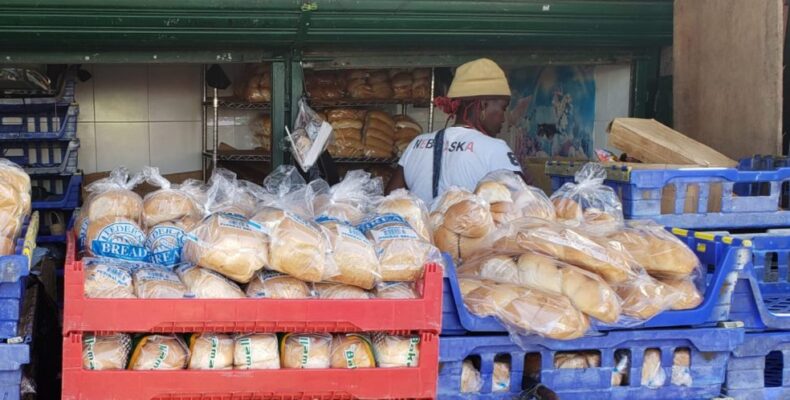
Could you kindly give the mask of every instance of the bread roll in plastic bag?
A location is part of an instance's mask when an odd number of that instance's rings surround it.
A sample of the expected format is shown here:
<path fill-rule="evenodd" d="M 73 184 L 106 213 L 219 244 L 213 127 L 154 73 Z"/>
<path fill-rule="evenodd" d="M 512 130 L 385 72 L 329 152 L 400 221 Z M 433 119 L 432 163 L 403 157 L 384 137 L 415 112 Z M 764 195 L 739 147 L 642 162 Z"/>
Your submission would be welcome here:
<path fill-rule="evenodd" d="M 330 368 L 331 364 L 331 353 L 332 336 L 329 334 L 304 334 L 290 333 L 283 336 L 281 343 L 281 354 L 280 356 L 283 368 L 318 369 L 323 369 Z"/>
<path fill-rule="evenodd" d="M 336 219 L 353 224 L 359 224 L 371 208 L 371 201 L 383 193 L 383 184 L 381 179 L 372 177 L 370 173 L 363 170 L 353 170 L 346 173 L 342 181 L 330 187 L 325 181 L 319 179 L 308 183 L 306 191 L 306 199 L 313 215 L 317 218 L 326 217 Z"/>
<path fill-rule="evenodd" d="M 699 273 L 700 263 L 698 258 L 691 249 L 674 235 L 666 231 L 663 227 L 652 222 L 636 221 L 629 221 L 626 227 L 608 235 L 608 240 L 619 242 L 636 261 L 652 276 L 659 278 L 677 280 L 687 278 L 696 272 Z"/>
<path fill-rule="evenodd" d="M 599 276 L 579 268 L 537 253 L 506 253 L 493 251 L 487 254 L 482 254 L 467 262 L 458 269 L 458 277 L 473 277 L 503 283 L 509 283 L 544 291 L 551 294 L 566 296 L 578 310 L 589 316 L 607 323 L 614 323 L 619 319 L 621 311 L 620 299 L 614 290 Z"/>
<path fill-rule="evenodd" d="M 198 334 L 194 334 L 189 337 L 190 358 L 188 368 L 192 370 L 219 370 L 232 369 L 234 360 L 234 340 L 229 334 L 211 333 L 202 333 Z"/>
<path fill-rule="evenodd" d="M 246 298 L 245 293 L 240 289 L 238 285 L 216 272 L 196 266 L 187 264 L 177 267 L 176 272 L 188 289 L 188 292 L 196 298 L 207 299 L 223 299 Z"/>
<path fill-rule="evenodd" d="M 691 357 L 690 350 L 687 348 L 679 348 L 674 351 L 671 378 L 671 385 L 691 387 L 693 381 L 690 369 Z"/>
<path fill-rule="evenodd" d="M 495 228 L 489 205 L 486 201 L 463 188 L 451 187 L 437 199 L 430 214 L 436 218 L 431 219 L 435 229 L 442 226 L 459 235 L 472 238 L 480 238 L 490 233 Z"/>
<path fill-rule="evenodd" d="M 104 335 L 84 334 L 82 346 L 82 353 L 83 369 L 92 370 L 122 370 L 126 369 L 132 343 L 131 337 L 127 334 L 123 333 L 116 333 L 109 335 Z"/>
<path fill-rule="evenodd" d="M 575 369 L 598 368 L 601 366 L 600 353 L 592 351 L 590 352 L 560 352 L 556 353 L 554 361 L 554 367 L 560 369 Z"/>
<path fill-rule="evenodd" d="M 0 255 L 11 255 L 15 253 L 16 240 L 14 238 L 4 237 L 0 237 Z"/>
<path fill-rule="evenodd" d="M 384 282 L 377 285 L 374 292 L 374 298 L 391 299 L 416 299 L 421 297 L 411 282 Z"/>
<path fill-rule="evenodd" d="M 478 183 L 475 194 L 489 203 L 492 216 L 496 224 L 500 224 L 524 217 L 532 217 L 552 220 L 556 219 L 556 212 L 552 203 L 541 189 L 527 185 L 522 178 L 512 171 L 504 170 L 497 170 L 489 173 Z"/>
<path fill-rule="evenodd" d="M 277 272 L 268 270 L 257 273 L 247 286 L 246 291 L 246 296 L 251 297 L 281 299 L 303 299 L 315 297 L 315 294 L 305 282 L 291 276 Z"/>
<path fill-rule="evenodd" d="M 263 187 L 265 192 L 261 198 L 259 206 L 267 206 L 289 211 L 307 219 L 312 219 L 314 215 L 313 211 L 315 207 L 307 201 L 312 198 L 308 195 L 311 190 L 319 190 L 316 188 L 310 189 L 297 168 L 291 165 L 281 165 L 268 175 L 266 177 L 263 182 Z"/>
<path fill-rule="evenodd" d="M 336 283 L 316 283 L 314 286 L 319 298 L 324 299 L 367 300 L 373 298 L 371 293 L 358 287 Z"/>
<path fill-rule="evenodd" d="M 463 261 L 475 255 L 475 253 L 491 248 L 492 244 L 492 239 L 491 235 L 478 238 L 471 238 L 460 235 L 453 232 L 443 226 L 439 226 L 434 232 L 433 239 L 434 244 L 443 252 L 450 254 L 455 262 L 459 265 L 463 264 Z"/>
<path fill-rule="evenodd" d="M 133 280 L 136 294 L 138 298 L 150 299 L 165 298 L 170 299 L 183 298 L 187 293 L 187 288 L 181 281 L 176 273 L 169 269 L 157 266 L 150 265 L 143 266 L 134 271 L 133 276 Z"/>
<path fill-rule="evenodd" d="M 149 258 L 149 252 L 145 245 L 146 235 L 135 220 L 117 216 L 109 216 L 90 220 L 86 234 L 86 246 L 87 254 L 98 257 L 114 258 L 128 261 L 147 262 Z"/>
<path fill-rule="evenodd" d="M 0 210 L 0 238 L 10 239 L 11 244 L 20 235 L 23 224 L 23 220 L 25 217 L 6 210 Z M 0 179 L 0 185 L 4 184 Z"/>
<path fill-rule="evenodd" d="M 664 385 L 666 381 L 666 374 L 661 365 L 661 351 L 658 349 L 647 349 L 644 354 L 642 368 L 641 385 L 651 388 L 658 388 Z"/>
<path fill-rule="evenodd" d="M 155 167 L 145 167 L 142 173 L 148 183 L 161 189 L 152 192 L 146 195 L 143 200 L 144 210 L 144 226 L 149 228 L 164 222 L 172 222 L 187 218 L 200 220 L 202 217 L 202 211 L 197 199 L 193 198 L 190 191 L 181 191 L 178 185 L 173 185 L 159 173 L 159 169 Z"/>
<path fill-rule="evenodd" d="M 671 310 L 684 310 L 693 309 L 699 306 L 703 302 L 703 297 L 701 293 L 697 288 L 693 279 L 689 278 L 678 280 L 661 280 L 662 283 L 672 288 L 679 293 L 678 298 L 671 306 Z"/>
<path fill-rule="evenodd" d="M 235 173 L 225 169 L 217 168 L 213 172 L 209 180 L 209 185 L 205 192 L 206 199 L 203 205 L 203 214 L 221 213 L 234 214 L 242 218 L 249 218 L 257 207 L 259 200 L 257 196 L 262 196 L 264 192 L 263 188 L 250 182 L 237 180 Z M 186 191 L 191 193 L 191 189 Z"/>
<path fill-rule="evenodd" d="M 175 335 L 146 335 L 137 339 L 134 350 L 132 354 L 128 369 L 133 370 L 178 370 L 186 368 L 190 357 L 188 348 L 181 338 Z"/>
<path fill-rule="evenodd" d="M 415 335 L 407 336 L 399 336 L 382 333 L 377 333 L 373 335 L 373 343 L 378 367 L 385 368 L 419 367 L 420 355 L 420 337 Z"/>
<path fill-rule="evenodd" d="M 256 272 L 262 269 L 269 261 L 269 248 L 266 235 L 255 224 L 251 224 L 244 218 L 235 214 L 215 213 L 206 218 L 186 235 L 182 256 L 183 260 L 215 271 L 239 283 L 246 283 L 250 281 Z"/>
<path fill-rule="evenodd" d="M 113 170 L 108 177 L 96 181 L 85 187 L 89 195 L 86 201 L 88 210 L 88 220 L 93 221 L 107 217 L 121 217 L 129 219 L 139 224 L 142 222 L 143 206 L 143 199 L 131 190 L 145 178 L 142 174 L 136 174 L 130 177 L 127 168 L 121 167 Z"/>
<path fill-rule="evenodd" d="M 30 176 L 17 164 L 7 159 L 0 158 L 0 181 L 5 184 L 1 186 L 7 186 L 13 188 L 16 193 L 15 198 L 5 198 L 5 192 L 3 197 L 0 201 L 0 204 L 6 205 L 10 203 L 13 209 L 16 209 L 15 213 L 20 216 L 31 214 L 31 185 Z M 8 211 L 12 210 L 5 207 L 0 207 Z"/>
<path fill-rule="evenodd" d="M 353 334 L 340 334 L 334 335 L 331 348 L 331 368 L 342 368 L 346 369 L 367 368 L 376 368 L 376 362 L 370 338 L 367 335 L 351 333 Z"/>
<path fill-rule="evenodd" d="M 421 199 L 412 195 L 406 189 L 399 189 L 392 192 L 388 195 L 380 200 L 376 208 L 376 213 L 380 214 L 386 214 L 391 213 L 401 216 L 420 237 L 420 238 L 429 243 L 432 239 L 428 209 Z"/>
<path fill-rule="evenodd" d="M 280 369 L 280 356 L 278 339 L 276 334 L 248 334 L 235 337 L 234 350 L 234 369 Z"/>
<path fill-rule="evenodd" d="M 145 247 L 148 252 L 150 262 L 154 264 L 169 267 L 173 267 L 181 263 L 181 256 L 186 234 L 184 228 L 172 222 L 164 222 L 149 228 L 145 242 Z"/>
<path fill-rule="evenodd" d="M 614 190 L 604 184 L 607 174 L 605 169 L 602 165 L 595 163 L 586 163 L 575 175 L 575 183 L 566 183 L 551 195 L 551 199 L 555 207 L 558 219 L 583 224 L 589 229 L 602 233 L 609 232 L 622 226 L 624 220 L 621 202 Z"/>
<path fill-rule="evenodd" d="M 380 272 L 382 281 L 414 281 L 422 276 L 425 262 L 440 261 L 440 255 L 434 246 L 420 237 L 403 218 L 395 214 L 373 215 L 357 227 L 373 242 L 380 262 Z"/>
<path fill-rule="evenodd" d="M 646 320 L 651 318 L 661 312 L 672 308 L 678 301 L 682 299 L 683 294 L 674 288 L 661 282 L 645 273 L 617 286 L 615 289 L 623 302 L 622 304 L 623 314 L 638 320 Z"/>
<path fill-rule="evenodd" d="M 471 360 L 464 360 L 462 364 L 461 379 L 461 385 L 460 389 L 461 393 L 479 393 L 483 386 L 483 382 L 479 371 Z"/>
<path fill-rule="evenodd" d="M 90 298 L 136 298 L 130 265 L 117 260 L 105 259 L 83 258 L 85 274 L 84 291 L 85 297 Z"/>
<path fill-rule="evenodd" d="M 374 246 L 356 227 L 335 219 L 321 216 L 316 220 L 326 231 L 331 245 L 333 262 L 337 267 L 339 274 L 330 278 L 331 281 L 357 286 L 364 289 L 372 289 L 381 278 L 379 261 Z"/>
<path fill-rule="evenodd" d="M 494 363 L 492 389 L 493 392 L 508 392 L 510 388 L 511 372 L 511 365 L 509 361 L 499 361 L 495 360 Z"/>

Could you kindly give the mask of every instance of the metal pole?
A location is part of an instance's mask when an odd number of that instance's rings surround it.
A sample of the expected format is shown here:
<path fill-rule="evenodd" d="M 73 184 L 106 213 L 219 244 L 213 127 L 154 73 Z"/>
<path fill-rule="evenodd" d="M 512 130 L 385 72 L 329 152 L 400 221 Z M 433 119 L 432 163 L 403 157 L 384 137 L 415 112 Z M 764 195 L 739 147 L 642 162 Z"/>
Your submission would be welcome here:
<path fill-rule="evenodd" d="M 214 144 L 212 156 L 212 173 L 217 169 L 218 147 L 219 142 L 218 133 L 218 89 L 213 87 L 213 116 L 214 120 L 213 129 L 213 140 Z"/>
<path fill-rule="evenodd" d="M 435 85 L 435 68 L 431 67 L 431 81 L 430 94 L 429 115 L 428 128 L 428 132 L 432 132 L 434 123 L 434 107 Z"/>
<path fill-rule="evenodd" d="M 201 99 L 202 121 L 202 126 L 201 130 L 202 134 L 202 145 L 200 157 L 201 158 L 202 176 L 203 181 L 205 182 L 207 178 L 206 158 L 205 154 L 207 150 L 208 140 L 207 136 L 208 134 L 207 122 L 206 89 L 206 65 L 202 65 L 201 72 Z"/>

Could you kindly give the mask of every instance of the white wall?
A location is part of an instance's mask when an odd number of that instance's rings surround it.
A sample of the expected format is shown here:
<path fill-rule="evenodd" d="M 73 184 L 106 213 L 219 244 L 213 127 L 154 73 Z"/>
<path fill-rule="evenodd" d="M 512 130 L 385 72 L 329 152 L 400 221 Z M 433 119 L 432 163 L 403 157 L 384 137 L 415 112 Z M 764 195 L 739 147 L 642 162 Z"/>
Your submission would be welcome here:
<path fill-rule="evenodd" d="M 617 64 L 615 65 L 600 65 L 595 67 L 594 74 L 596 89 L 596 97 L 594 131 L 594 149 L 603 148 L 615 151 L 607 146 L 607 127 L 615 117 L 628 117 L 630 105 L 630 91 L 631 69 L 630 64 Z"/>

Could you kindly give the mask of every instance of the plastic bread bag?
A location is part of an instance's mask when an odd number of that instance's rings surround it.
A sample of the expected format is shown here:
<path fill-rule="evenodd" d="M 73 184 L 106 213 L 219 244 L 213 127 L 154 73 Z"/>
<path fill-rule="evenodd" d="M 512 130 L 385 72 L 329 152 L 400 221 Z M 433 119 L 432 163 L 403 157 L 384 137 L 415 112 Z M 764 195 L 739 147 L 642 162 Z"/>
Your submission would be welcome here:
<path fill-rule="evenodd" d="M 109 216 L 89 221 L 86 233 L 86 253 L 91 256 L 113 258 L 129 261 L 148 262 L 150 254 L 146 246 L 146 235 L 136 221 L 125 217 L 115 216 Z"/>
<path fill-rule="evenodd" d="M 487 202 L 490 206 L 491 213 L 495 223 L 500 224 L 522 217 L 532 217 L 552 220 L 556 219 L 556 212 L 552 203 L 541 189 L 527 185 L 522 178 L 512 171 L 504 170 L 497 170 L 491 172 L 478 182 L 475 194 Z"/>
<path fill-rule="evenodd" d="M 608 240 L 618 242 L 650 275 L 661 279 L 680 280 L 687 278 L 693 275 L 701 275 L 701 266 L 698 258 L 688 246 L 661 226 L 651 221 L 629 221 L 625 227 L 612 233 L 607 236 Z"/>
<path fill-rule="evenodd" d="M 220 213 L 233 214 L 246 218 L 250 216 L 257 206 L 258 201 L 254 195 L 245 184 L 240 183 L 236 178 L 235 173 L 221 168 L 216 168 L 209 180 L 209 185 L 206 191 L 206 201 L 204 205 L 204 214 Z"/>
<path fill-rule="evenodd" d="M 418 235 L 403 218 L 398 215 L 391 213 L 371 216 L 362 223 L 358 227 L 374 245 L 380 261 L 380 272 L 382 281 L 415 281 L 423 275 L 424 265 L 429 262 L 441 262 L 441 257 L 438 251 L 431 243 L 421 239 Z"/>
<path fill-rule="evenodd" d="M 511 284 L 496 283 L 492 281 L 482 281 L 479 286 L 464 296 L 464 303 L 471 312 L 481 317 L 494 316 L 504 324 L 516 344 L 522 345 L 521 336 L 536 334 L 553 339 L 566 340 L 575 339 L 581 337 L 588 331 L 590 324 L 586 316 L 576 309 L 566 296 L 548 293 L 543 291 Z"/>
<path fill-rule="evenodd" d="M 371 177 L 371 174 L 362 170 L 352 170 L 347 173 L 342 181 L 330 187 L 326 182 L 320 179 L 311 182 L 307 185 L 306 194 L 307 203 L 311 210 L 311 215 L 318 218 L 322 217 L 333 218 L 353 224 L 359 224 L 370 209 L 371 200 L 382 195 L 382 179 Z"/>
<path fill-rule="evenodd" d="M 316 333 L 312 334 L 305 334 L 289 333 L 282 337 L 280 349 L 281 351 L 280 357 L 283 368 L 314 369 L 323 369 L 330 368 L 331 364 L 331 353 L 332 335 Z"/>
<path fill-rule="evenodd" d="M 374 297 L 371 293 L 358 287 L 336 283 L 316 283 L 314 286 L 319 298 L 323 299 L 368 300 Z"/>
<path fill-rule="evenodd" d="M 332 218 L 322 216 L 315 221 L 324 228 L 328 235 L 332 251 L 332 257 L 338 269 L 339 274 L 329 279 L 334 282 L 357 286 L 364 289 L 372 289 L 381 278 L 379 261 L 373 244 L 356 227 Z"/>
<path fill-rule="evenodd" d="M 135 290 L 132 277 L 133 266 L 125 262 L 118 260 L 103 258 L 84 258 L 83 262 L 85 274 L 84 291 L 85 297 L 90 298 L 136 298 Z"/>
<path fill-rule="evenodd" d="M 291 133 L 286 130 L 291 146 L 291 151 L 295 159 L 303 171 L 307 172 L 314 164 L 317 159 L 325 150 L 330 141 L 332 130 L 332 126 L 321 118 L 316 112 L 309 107 L 305 99 L 303 97 L 299 102 L 299 110 L 294 124 L 294 128 Z"/>
<path fill-rule="evenodd" d="M 461 393 L 479 393 L 483 386 L 483 382 L 479 371 L 471 360 L 468 359 L 463 361 L 461 375 L 461 385 L 460 389 Z"/>
<path fill-rule="evenodd" d="M 266 192 L 259 197 L 259 206 L 265 206 L 283 209 L 295 213 L 304 218 L 313 218 L 313 206 L 308 203 L 308 188 L 304 179 L 296 168 L 290 165 L 282 165 L 278 167 L 263 180 L 263 188 Z"/>
<path fill-rule="evenodd" d="M 143 174 L 129 175 L 129 171 L 122 166 L 113 170 L 108 177 L 95 181 L 84 188 L 89 194 L 84 206 L 88 209 L 87 217 L 90 222 L 109 217 L 122 217 L 133 221 L 139 225 L 142 221 L 144 207 L 142 198 L 136 193 L 131 190 L 144 180 Z"/>
<path fill-rule="evenodd" d="M 178 185 L 173 185 L 159 173 L 159 169 L 155 167 L 144 167 L 142 173 L 148 183 L 159 188 L 145 196 L 143 200 L 144 212 L 144 227 L 149 228 L 165 222 L 172 222 L 179 221 L 186 218 L 199 221 L 202 217 L 202 211 L 197 200 L 193 198 L 189 191 L 184 191 L 180 190 Z"/>
<path fill-rule="evenodd" d="M 690 370 L 691 356 L 690 352 L 688 348 L 677 348 L 673 355 L 673 361 L 671 377 L 671 385 L 691 387 L 693 381 Z"/>
<path fill-rule="evenodd" d="M 338 334 L 333 336 L 331 348 L 331 368 L 353 369 L 360 368 L 376 368 L 376 362 L 372 345 L 371 340 L 367 335 L 351 333 L 349 334 Z"/>
<path fill-rule="evenodd" d="M 375 289 L 374 294 L 375 298 L 388 299 L 416 299 L 421 297 L 420 293 L 419 293 L 411 282 L 384 282 L 378 284 Z"/>
<path fill-rule="evenodd" d="M 372 335 L 373 344 L 378 367 L 383 368 L 389 368 L 418 367 L 420 356 L 420 337 L 415 335 L 401 336 L 378 332 Z"/>
<path fill-rule="evenodd" d="M 18 205 L 18 215 L 28 215 L 31 211 L 31 185 L 30 176 L 17 164 L 5 158 L 0 158 L 0 180 L 16 191 L 17 196 L 13 199 L 8 200 L 15 200 Z M 3 196 L 3 204 L 5 205 L 6 198 Z M 3 207 L 7 210 L 9 208 Z"/>
<path fill-rule="evenodd" d="M 646 350 L 644 354 L 642 368 L 641 385 L 651 388 L 658 388 L 664 385 L 666 381 L 666 373 L 661 365 L 661 354 L 660 350 L 651 348 Z"/>
<path fill-rule="evenodd" d="M 187 293 L 187 288 L 181 281 L 176 273 L 169 269 L 157 266 L 147 265 L 136 269 L 133 274 L 133 280 L 137 297 L 143 299 L 155 299 L 162 298 L 171 299 L 184 298 Z"/>
<path fill-rule="evenodd" d="M 129 356 L 131 350 L 132 340 L 128 334 L 122 333 L 116 333 L 109 335 L 103 335 L 85 334 L 83 338 L 82 349 L 82 361 L 83 369 L 92 370 L 122 370 L 126 369 Z"/>
<path fill-rule="evenodd" d="M 586 225 L 588 229 L 604 233 L 619 228 L 624 223 L 622 204 L 614 190 L 603 183 L 607 175 L 604 167 L 596 163 L 586 163 L 575 175 L 575 183 L 566 183 L 551 195 L 551 200 L 555 207 L 558 220 L 569 221 Z"/>
<path fill-rule="evenodd" d="M 492 380 L 492 392 L 508 392 L 510 388 L 511 374 L 511 365 L 509 360 L 499 360 L 495 359 Z"/>
<path fill-rule="evenodd" d="M 575 369 L 598 368 L 602 365 L 599 352 L 592 351 L 590 352 L 560 352 L 556 353 L 554 361 L 554 367 L 558 369 Z"/>
<path fill-rule="evenodd" d="M 215 333 L 201 333 L 189 335 L 189 347 L 190 355 L 188 369 L 195 370 L 223 370 L 232 369 L 234 364 L 234 341 L 233 337 L 227 334 Z"/>
<path fill-rule="evenodd" d="M 334 262 L 329 236 L 323 227 L 312 221 L 305 219 L 293 212 L 271 207 L 263 207 L 252 217 L 251 222 L 269 235 L 269 261 L 267 265 L 269 269 L 288 274 L 302 280 L 309 282 L 318 282 L 337 276 L 339 272 Z"/>
<path fill-rule="evenodd" d="M 197 266 L 189 264 L 185 264 L 178 267 L 176 271 L 179 277 L 186 286 L 189 293 L 196 298 L 207 299 L 225 299 L 246 298 L 245 293 L 240 289 L 238 285 L 216 272 Z"/>
<path fill-rule="evenodd" d="M 233 361 L 234 369 L 280 369 L 280 355 L 278 338 L 276 334 L 244 334 L 236 337 L 234 341 L 234 352 Z"/>
<path fill-rule="evenodd" d="M 605 323 L 616 323 L 620 317 L 621 312 L 620 299 L 614 289 L 598 275 L 538 253 L 529 252 L 523 253 L 493 251 L 486 254 L 481 254 L 466 262 L 458 270 L 458 276 L 462 278 L 474 278 L 509 284 L 513 284 L 539 290 L 554 295 L 567 297 L 576 309 L 589 316 Z"/>
<path fill-rule="evenodd" d="M 376 209 L 376 213 L 381 214 L 393 213 L 402 217 L 422 239 L 429 242 L 432 241 L 429 213 L 427 207 L 421 199 L 411 194 L 406 189 L 397 189 L 379 200 Z"/>
<path fill-rule="evenodd" d="M 679 280 L 660 280 L 663 284 L 668 286 L 678 292 L 677 300 L 671 305 L 671 310 L 687 310 L 696 308 L 702 303 L 703 299 L 702 292 L 698 289 L 694 279 L 690 277 Z"/>
<path fill-rule="evenodd" d="M 246 288 L 246 294 L 248 297 L 261 298 L 284 299 L 305 299 L 317 296 L 307 283 L 291 276 L 273 271 L 264 270 L 257 273 L 254 278 L 250 281 Z"/>
<path fill-rule="evenodd" d="M 176 335 L 146 335 L 136 339 L 134 349 L 129 364 L 128 370 L 180 370 L 186 368 L 190 357 L 188 347 L 180 337 Z"/>
<path fill-rule="evenodd" d="M 184 228 L 172 222 L 164 222 L 149 228 L 145 242 L 145 247 L 148 252 L 149 259 L 151 263 L 167 267 L 173 267 L 181 263 L 181 256 L 186 234 Z"/>
<path fill-rule="evenodd" d="M 430 219 L 435 231 L 441 228 L 446 229 L 455 234 L 471 238 L 479 238 L 488 234 L 494 229 L 494 225 L 489 205 L 486 201 L 465 189 L 456 187 L 451 187 L 440 196 L 434 203 L 430 215 Z"/>

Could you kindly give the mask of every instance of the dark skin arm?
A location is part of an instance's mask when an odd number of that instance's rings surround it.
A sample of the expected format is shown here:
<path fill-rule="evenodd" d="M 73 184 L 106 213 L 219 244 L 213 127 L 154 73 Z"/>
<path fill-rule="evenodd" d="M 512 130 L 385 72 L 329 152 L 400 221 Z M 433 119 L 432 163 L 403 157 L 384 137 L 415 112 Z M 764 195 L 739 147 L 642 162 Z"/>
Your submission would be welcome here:
<path fill-rule="evenodd" d="M 399 165 L 394 172 L 387 185 L 385 192 L 386 195 L 390 194 L 392 191 L 403 188 L 408 189 L 405 182 L 403 167 Z"/>

